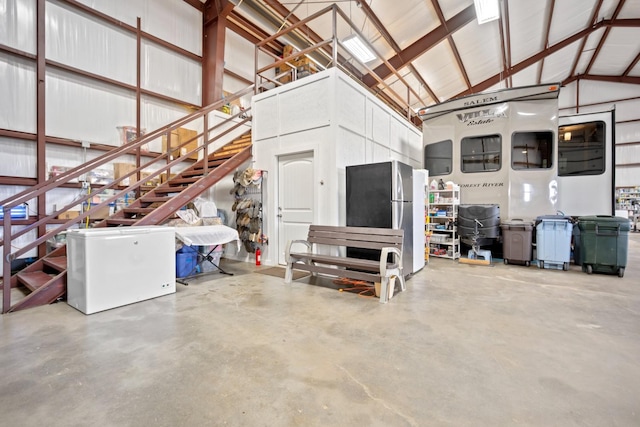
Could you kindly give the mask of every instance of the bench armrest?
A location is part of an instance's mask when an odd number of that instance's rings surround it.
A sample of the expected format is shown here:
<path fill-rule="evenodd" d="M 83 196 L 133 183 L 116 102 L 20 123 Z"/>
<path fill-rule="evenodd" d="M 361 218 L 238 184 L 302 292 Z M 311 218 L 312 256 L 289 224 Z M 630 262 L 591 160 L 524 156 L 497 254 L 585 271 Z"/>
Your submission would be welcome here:
<path fill-rule="evenodd" d="M 285 253 L 285 262 L 289 262 L 290 255 L 292 246 L 295 244 L 302 244 L 306 246 L 306 252 L 308 253 L 312 250 L 312 245 L 308 242 L 304 240 L 295 240 L 287 242 L 287 245 Z"/>
<path fill-rule="evenodd" d="M 402 256 L 401 252 L 398 248 L 394 247 L 385 247 L 381 249 L 380 264 L 380 273 L 382 277 L 386 276 L 387 272 L 387 265 L 388 253 L 392 253 L 396 255 L 398 259 L 398 263 L 399 271 L 403 274 Z"/>

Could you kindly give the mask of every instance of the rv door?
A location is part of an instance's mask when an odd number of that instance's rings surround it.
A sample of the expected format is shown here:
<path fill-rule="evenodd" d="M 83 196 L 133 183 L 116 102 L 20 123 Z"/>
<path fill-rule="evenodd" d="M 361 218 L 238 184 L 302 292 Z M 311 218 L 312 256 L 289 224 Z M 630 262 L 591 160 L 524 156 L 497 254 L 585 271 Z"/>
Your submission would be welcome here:
<path fill-rule="evenodd" d="M 615 110 L 559 117 L 559 126 L 557 150 L 558 190 L 558 209 L 567 215 L 575 216 L 596 215 L 614 215 L 615 167 Z"/>

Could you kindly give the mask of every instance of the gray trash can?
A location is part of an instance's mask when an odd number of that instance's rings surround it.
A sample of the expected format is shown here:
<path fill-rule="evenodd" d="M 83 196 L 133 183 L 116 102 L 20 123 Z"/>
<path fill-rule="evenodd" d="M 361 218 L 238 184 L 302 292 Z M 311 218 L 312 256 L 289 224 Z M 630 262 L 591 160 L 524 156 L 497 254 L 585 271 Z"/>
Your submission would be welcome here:
<path fill-rule="evenodd" d="M 506 221 L 501 223 L 501 227 L 503 240 L 503 258 L 505 264 L 514 263 L 521 264 L 526 266 L 530 265 L 532 258 L 532 239 L 533 223 L 519 220 Z"/>

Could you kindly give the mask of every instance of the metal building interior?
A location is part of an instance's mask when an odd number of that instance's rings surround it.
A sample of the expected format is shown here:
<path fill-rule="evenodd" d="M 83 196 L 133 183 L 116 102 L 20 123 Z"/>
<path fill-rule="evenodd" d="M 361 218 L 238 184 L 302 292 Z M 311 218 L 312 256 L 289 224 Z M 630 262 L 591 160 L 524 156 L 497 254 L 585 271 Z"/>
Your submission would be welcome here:
<path fill-rule="evenodd" d="M 174 294 L 86 316 L 64 303 L 67 281 L 67 247 L 50 243 L 71 228 L 153 227 L 177 220 L 176 212 L 201 197 L 214 199 L 218 208 L 233 216 L 234 172 L 252 166 L 252 97 L 335 67 L 419 131 L 423 125 L 418 110 L 469 95 L 534 85 L 560 85 L 559 115 L 615 110 L 615 187 L 640 187 L 640 0 L 499 0 L 496 18 L 480 24 L 474 0 L 118 0 L 0 0 L 0 203 L 3 207 L 2 285 L 0 425 L 310 425 L 639 425 L 640 370 L 636 362 L 640 317 L 640 238 L 629 232 L 626 277 L 583 273 L 578 265 L 565 272 L 505 265 L 464 265 L 436 258 L 407 282 L 407 289 L 384 304 L 345 290 L 327 278 L 307 277 L 285 284 L 282 277 L 261 271 L 279 264 L 265 243 L 267 265 L 255 266 L 255 251 L 226 249 L 221 265 L 234 275 L 213 274 L 176 287 Z M 360 61 L 345 45 L 348 38 L 364 39 L 374 59 Z M 105 181 L 100 173 L 113 164 L 130 165 Z M 126 208 L 104 215 L 104 211 L 128 197 Z M 14 218 L 11 209 L 26 205 L 27 216 Z"/>

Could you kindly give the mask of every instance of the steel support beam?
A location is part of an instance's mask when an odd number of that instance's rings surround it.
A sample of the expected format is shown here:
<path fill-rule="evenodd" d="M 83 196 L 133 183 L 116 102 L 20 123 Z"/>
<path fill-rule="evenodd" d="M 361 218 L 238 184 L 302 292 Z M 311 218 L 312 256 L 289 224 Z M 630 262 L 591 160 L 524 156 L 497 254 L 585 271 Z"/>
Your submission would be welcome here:
<path fill-rule="evenodd" d="M 498 83 L 503 79 L 514 75 L 539 61 L 544 58 L 581 39 L 602 27 L 611 26 L 611 21 L 601 21 L 596 24 L 577 33 L 534 55 L 520 62 L 504 72 L 496 74 L 471 88 L 456 95 L 452 99 L 471 94 L 481 92 L 489 88 Z M 570 78 L 568 82 L 575 80 L 579 77 L 577 76 L 574 78 Z"/>
<path fill-rule="evenodd" d="M 397 70 L 407 65 L 443 40 L 475 19 L 476 15 L 474 5 L 472 4 L 451 18 L 434 30 L 422 37 L 412 44 L 391 58 L 388 62 Z M 373 70 L 380 78 L 385 79 L 393 72 L 383 64 Z M 366 75 L 363 79 L 364 84 L 370 87 L 376 86 L 377 80 L 370 75 Z"/>
<path fill-rule="evenodd" d="M 223 99 L 224 58 L 225 48 L 225 38 L 227 23 L 227 17 L 233 9 L 234 5 L 227 0 L 222 0 L 222 2 L 208 0 L 205 5 L 205 11 L 203 15 L 203 57 L 202 84 L 203 90 L 202 99 L 203 105 L 208 105 Z"/>
<path fill-rule="evenodd" d="M 597 47 L 590 60 L 583 74 L 589 74 L 593 65 L 605 43 L 608 36 L 611 30 L 609 25 L 605 30 L 599 42 Z M 612 16 L 611 21 L 616 23 L 616 19 L 624 5 L 625 0 L 620 0 Z"/>
<path fill-rule="evenodd" d="M 46 57 L 45 49 L 46 45 L 45 33 L 46 23 L 46 0 L 37 0 L 36 13 L 36 38 L 37 42 L 36 51 L 36 76 L 37 80 L 36 93 L 36 107 L 37 127 L 36 136 L 37 140 L 36 155 L 36 176 L 39 184 L 47 180 L 46 161 Z M 46 193 L 37 197 L 37 209 L 38 215 L 43 215 L 46 211 Z M 46 254 L 46 244 L 38 245 L 38 257 L 44 257 Z M 40 236 L 46 234 L 46 224 L 43 224 L 38 227 L 37 235 Z"/>

